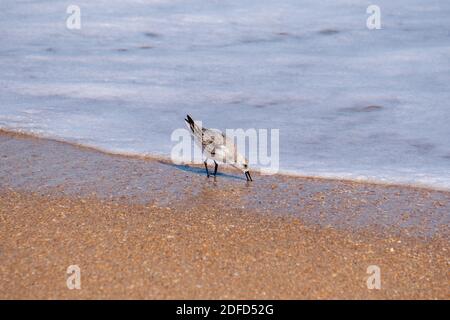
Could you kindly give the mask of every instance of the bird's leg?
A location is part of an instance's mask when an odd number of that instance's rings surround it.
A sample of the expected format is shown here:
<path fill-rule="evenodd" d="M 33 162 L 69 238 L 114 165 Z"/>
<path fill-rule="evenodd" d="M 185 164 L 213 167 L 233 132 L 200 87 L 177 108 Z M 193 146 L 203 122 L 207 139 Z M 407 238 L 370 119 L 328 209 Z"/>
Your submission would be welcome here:
<path fill-rule="evenodd" d="M 209 173 L 207 163 L 207 158 L 204 162 L 207 175 L 208 179 L 209 177 Z"/>
<path fill-rule="evenodd" d="M 216 176 L 217 172 L 218 166 L 217 162 L 214 160 L 215 166 L 214 172 L 214 176 Z"/>

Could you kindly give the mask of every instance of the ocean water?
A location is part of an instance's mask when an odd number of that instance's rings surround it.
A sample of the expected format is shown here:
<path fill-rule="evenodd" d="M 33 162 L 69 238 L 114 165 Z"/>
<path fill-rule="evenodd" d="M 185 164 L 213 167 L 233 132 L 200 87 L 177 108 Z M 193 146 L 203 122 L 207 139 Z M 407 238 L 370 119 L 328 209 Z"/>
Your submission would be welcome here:
<path fill-rule="evenodd" d="M 183 118 L 188 113 L 212 128 L 280 128 L 280 171 L 308 175 L 425 185 L 450 190 L 450 2 L 442 0 L 376 0 L 381 12 L 381 30 L 368 30 L 366 9 L 373 1 L 355 0 L 293 1 L 257 0 L 242 1 L 158 0 L 36 1 L 1 0 L 0 8 L 0 128 L 21 131 L 101 148 L 108 151 L 168 156 L 174 144 L 169 137 L 173 130 L 184 127 Z M 81 30 L 66 29 L 68 4 L 77 4 L 81 10 Z"/>

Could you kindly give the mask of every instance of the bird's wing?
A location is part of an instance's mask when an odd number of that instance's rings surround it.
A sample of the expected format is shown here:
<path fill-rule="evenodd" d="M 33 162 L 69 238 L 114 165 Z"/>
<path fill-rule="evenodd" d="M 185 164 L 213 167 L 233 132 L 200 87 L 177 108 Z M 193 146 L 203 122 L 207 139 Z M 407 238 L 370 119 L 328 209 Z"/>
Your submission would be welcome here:
<path fill-rule="evenodd" d="M 234 143 L 234 139 L 232 139 L 228 137 L 227 138 L 225 134 L 221 134 L 223 135 L 224 143 L 225 147 L 226 145 L 227 152 L 226 157 L 227 162 L 236 162 L 237 160 L 237 156 L 238 152 L 236 144 Z"/>
<path fill-rule="evenodd" d="M 217 131 L 211 130 L 213 133 L 207 136 L 210 138 L 208 140 L 209 146 L 205 149 L 216 158 L 216 159 L 225 163 L 232 163 L 236 162 L 237 158 L 237 148 L 233 140 L 227 137 L 224 133 Z"/>
<path fill-rule="evenodd" d="M 196 122 L 188 115 L 185 120 L 189 127 L 196 143 L 202 150 L 204 152 L 214 157 L 219 158 L 224 160 L 221 161 L 236 161 L 237 151 L 236 145 L 232 139 L 227 138 L 225 134 L 217 130 L 214 130 L 202 127 Z"/>
<path fill-rule="evenodd" d="M 224 135 L 220 132 L 218 131 L 205 128 L 203 128 L 203 133 L 201 142 L 202 146 L 202 150 L 203 150 L 213 155 L 215 154 L 216 150 L 217 149 L 222 147 L 225 143 L 225 139 Z"/>

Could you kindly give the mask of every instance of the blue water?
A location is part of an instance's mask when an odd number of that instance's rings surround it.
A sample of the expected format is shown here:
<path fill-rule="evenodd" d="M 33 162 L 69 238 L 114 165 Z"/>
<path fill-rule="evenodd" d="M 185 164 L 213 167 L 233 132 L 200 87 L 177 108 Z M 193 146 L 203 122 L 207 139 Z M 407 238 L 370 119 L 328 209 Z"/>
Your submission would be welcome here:
<path fill-rule="evenodd" d="M 163 1 L 123 0 L 77 1 L 81 9 L 81 30 L 66 29 L 67 3 L 63 1 L 21 1 L 3 0 L 0 6 L 0 127 L 86 144 L 115 152 L 169 155 L 174 143 L 169 138 L 174 129 L 184 127 L 183 119 L 186 112 L 203 121 L 205 126 L 217 128 L 280 128 L 280 170 L 308 175 L 418 184 L 450 189 L 450 1 L 426 0 L 376 1 L 381 10 L 381 30 L 369 30 L 366 26 L 368 1 Z"/>

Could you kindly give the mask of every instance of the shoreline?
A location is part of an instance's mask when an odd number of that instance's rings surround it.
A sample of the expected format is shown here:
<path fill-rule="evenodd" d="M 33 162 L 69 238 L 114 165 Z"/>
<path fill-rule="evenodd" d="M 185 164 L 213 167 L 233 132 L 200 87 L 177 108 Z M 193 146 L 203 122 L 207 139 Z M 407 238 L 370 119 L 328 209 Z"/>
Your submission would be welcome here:
<path fill-rule="evenodd" d="M 32 133 L 1 128 L 0 129 L 0 135 L 13 136 L 18 138 L 31 139 L 39 139 L 64 144 L 85 150 L 94 151 L 111 156 L 115 156 L 133 159 L 138 159 L 148 161 L 160 161 L 168 163 L 172 163 L 170 157 L 165 155 L 145 154 L 121 152 L 116 152 L 98 147 L 61 139 L 49 137 L 42 135 Z M 276 176 L 282 176 L 294 178 L 339 181 L 361 184 L 378 185 L 382 186 L 421 189 L 445 192 L 450 193 L 450 188 L 441 187 L 418 183 L 406 183 L 382 181 L 375 179 L 362 178 L 362 179 L 339 177 L 331 177 L 316 175 L 310 175 L 297 173 L 287 170 L 281 170 L 274 175 Z M 222 166 L 220 170 L 227 172 L 233 172 L 232 169 Z M 181 164 L 183 165 L 197 167 L 203 164 Z"/>
<path fill-rule="evenodd" d="M 220 173 L 216 179 L 206 178 L 202 167 L 178 166 L 160 161 L 104 154 L 94 149 L 82 148 L 65 143 L 13 134 L 0 134 L 0 259 L 0 299 L 316 299 L 449 299 L 448 284 L 450 193 L 427 189 L 316 179 L 255 175 L 254 183 L 246 183 L 245 178 L 226 171 Z M 81 290 L 69 290 L 66 285 L 67 269 L 71 265 L 79 265 L 82 275 Z M 368 290 L 366 283 L 370 264 L 380 266 L 382 282 L 381 290 Z"/>
<path fill-rule="evenodd" d="M 25 134 L 7 133 L 0 132 L 0 153 L 3 142 L 5 155 L 0 155 L 4 171 L 0 171 L 0 182 L 3 189 L 9 185 L 13 190 L 30 192 L 37 191 L 55 195 L 82 197 L 94 195 L 100 199 L 120 199 L 125 202 L 140 203 L 153 203 L 164 206 L 168 204 L 184 207 L 186 202 L 202 193 L 209 195 L 212 187 L 221 193 L 215 199 L 224 206 L 231 204 L 230 208 L 238 209 L 242 207 L 271 216 L 295 216 L 312 226 L 317 225 L 324 227 L 332 226 L 353 231 L 372 229 L 380 233 L 391 233 L 400 232 L 427 237 L 431 237 L 441 229 L 450 236 L 450 192 L 409 186 L 358 182 L 358 181 L 282 175 L 262 175 L 254 172 L 254 181 L 248 184 L 243 176 L 229 168 L 219 171 L 217 178 L 206 178 L 203 166 L 177 165 L 159 158 L 129 156 L 121 154 L 111 154 L 94 148 L 48 139 L 43 139 Z M 227 197 L 239 198 L 239 204 L 231 203 Z M 10 147 L 4 143 L 10 141 Z"/>

